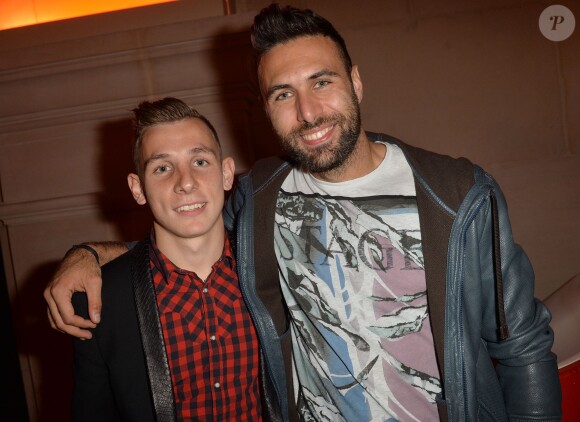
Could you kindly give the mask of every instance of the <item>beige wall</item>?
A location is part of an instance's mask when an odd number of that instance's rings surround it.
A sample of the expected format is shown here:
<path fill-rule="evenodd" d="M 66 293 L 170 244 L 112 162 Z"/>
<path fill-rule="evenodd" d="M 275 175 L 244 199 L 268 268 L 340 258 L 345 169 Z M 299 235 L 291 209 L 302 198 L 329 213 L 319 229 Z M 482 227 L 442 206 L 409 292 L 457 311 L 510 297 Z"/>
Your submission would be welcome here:
<path fill-rule="evenodd" d="M 68 339 L 47 329 L 41 291 L 59 259 L 70 244 L 91 239 L 133 239 L 142 236 L 148 217 L 133 205 L 125 184 L 125 174 L 131 170 L 129 110 L 140 101 L 166 95 L 181 96 L 216 123 L 227 152 L 235 156 L 240 170 L 248 169 L 256 159 L 278 151 L 257 100 L 247 29 L 255 12 L 267 2 L 260 0 L 237 1 L 234 16 L 223 16 L 221 2 L 185 0 L 179 3 L 0 32 L 0 236 L 15 321 L 29 409 L 33 420 L 66 420 L 69 398 L 58 397 L 70 388 L 70 351 Z M 509 201 L 515 238 L 529 253 L 537 274 L 536 294 L 543 299 L 580 270 L 580 156 L 580 28 L 567 40 L 556 44 L 544 38 L 538 30 L 538 17 L 549 1 L 384 1 L 301 1 L 292 4 L 313 8 L 334 22 L 345 38 L 364 81 L 363 120 L 365 129 L 389 133 L 416 145 L 457 156 L 463 155 L 482 165 L 498 179 Z M 571 9 L 580 20 L 580 5 L 573 1 L 558 1 Z"/>

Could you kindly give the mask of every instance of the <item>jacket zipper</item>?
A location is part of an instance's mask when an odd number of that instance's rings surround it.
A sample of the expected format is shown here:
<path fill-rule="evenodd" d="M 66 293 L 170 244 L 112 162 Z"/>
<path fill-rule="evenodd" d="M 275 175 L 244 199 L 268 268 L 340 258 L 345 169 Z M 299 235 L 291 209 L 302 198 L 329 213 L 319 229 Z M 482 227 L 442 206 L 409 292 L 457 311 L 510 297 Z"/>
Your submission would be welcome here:
<path fill-rule="evenodd" d="M 463 310 L 464 302 L 463 298 L 465 281 L 464 277 L 465 275 L 464 270 L 465 254 L 467 239 L 467 231 L 479 213 L 482 207 L 485 202 L 486 196 L 479 192 L 473 201 L 472 204 L 466 212 L 466 218 L 462 225 L 462 230 L 460 234 L 460 238 L 461 242 L 456 243 L 461 245 L 461 257 L 455 278 L 459 278 L 458 292 L 459 304 L 457 317 L 459 321 L 458 325 L 459 327 L 459 347 L 460 353 L 458 357 L 460 361 L 462 377 L 463 409 L 465 422 L 469 420 L 469 400 L 467 388 L 467 378 L 464 355 L 465 346 L 464 343 L 464 329 Z M 449 242 L 454 242 L 451 238 Z"/>
<path fill-rule="evenodd" d="M 249 269 L 244 264 L 244 282 L 240 282 L 240 288 L 244 297 L 246 298 L 247 308 L 256 327 L 258 334 L 261 351 L 263 348 L 262 344 L 267 340 L 266 330 L 261 318 L 257 314 L 254 305 L 253 297 L 249 292 L 250 289 L 255 292 L 255 277 L 249 277 Z M 254 242 L 253 237 L 248 237 L 246 233 L 250 231 L 247 227 L 248 224 L 253 224 L 253 221 L 246 219 L 245 215 L 247 212 L 247 202 L 239 211 L 238 221 L 248 221 L 250 222 L 238 226 L 237 235 L 236 234 L 238 247 L 241 250 L 239 256 L 244 258 L 244 260 L 247 264 L 247 258 L 249 254 L 250 246 L 249 241 L 243 241 L 243 239 L 251 239 L 251 242 Z M 282 405 L 285 399 L 279 390 L 278 384 L 272 377 L 271 383 L 275 391 L 281 414 L 282 420 L 286 420 L 284 416 L 287 412 Z M 267 377 L 275 376 L 272 369 L 267 353 L 261 352 L 264 356 L 264 360 L 268 373 L 262 375 Z M 246 191 L 245 196 L 250 195 L 252 207 L 253 209 L 253 195 Z M 243 186 L 242 180 L 239 186 Z M 249 287 L 250 281 L 252 285 Z"/>

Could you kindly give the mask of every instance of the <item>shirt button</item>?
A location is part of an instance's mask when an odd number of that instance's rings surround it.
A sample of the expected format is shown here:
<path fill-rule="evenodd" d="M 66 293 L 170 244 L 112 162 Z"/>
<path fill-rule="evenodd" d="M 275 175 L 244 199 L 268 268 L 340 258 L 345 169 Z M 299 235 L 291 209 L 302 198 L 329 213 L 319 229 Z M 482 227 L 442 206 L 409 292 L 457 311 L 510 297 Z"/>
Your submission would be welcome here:
<path fill-rule="evenodd" d="M 219 389 L 221 385 L 220 384 L 219 382 L 216 382 L 214 385 L 215 388 L 218 389 Z"/>
<path fill-rule="evenodd" d="M 203 293 L 208 293 L 208 289 L 207 288 L 203 288 Z"/>
<path fill-rule="evenodd" d="M 215 341 L 216 339 L 215 335 L 211 335 L 213 336 L 210 336 L 210 340 Z"/>

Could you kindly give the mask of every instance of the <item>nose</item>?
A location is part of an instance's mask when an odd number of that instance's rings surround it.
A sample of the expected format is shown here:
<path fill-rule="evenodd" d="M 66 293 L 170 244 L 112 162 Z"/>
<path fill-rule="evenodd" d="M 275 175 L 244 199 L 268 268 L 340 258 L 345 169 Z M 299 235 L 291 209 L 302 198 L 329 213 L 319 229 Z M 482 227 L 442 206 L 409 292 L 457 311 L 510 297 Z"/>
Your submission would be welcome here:
<path fill-rule="evenodd" d="M 318 98 L 314 94 L 306 92 L 307 93 L 301 93 L 297 95 L 296 105 L 297 111 L 297 117 L 299 121 L 311 123 L 315 121 L 321 115 L 322 111 L 322 106 Z"/>
<path fill-rule="evenodd" d="M 198 188 L 198 183 L 192 171 L 189 171 L 189 169 L 179 169 L 176 173 L 176 178 L 174 188 L 175 193 L 189 193 L 193 191 Z"/>

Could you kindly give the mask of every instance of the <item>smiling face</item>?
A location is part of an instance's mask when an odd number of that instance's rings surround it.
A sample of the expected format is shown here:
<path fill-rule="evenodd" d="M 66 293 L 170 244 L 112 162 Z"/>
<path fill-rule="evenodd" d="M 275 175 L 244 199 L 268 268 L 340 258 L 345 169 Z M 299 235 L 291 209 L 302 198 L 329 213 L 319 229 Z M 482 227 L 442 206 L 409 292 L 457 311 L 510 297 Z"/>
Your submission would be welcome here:
<path fill-rule="evenodd" d="M 234 174 L 234 164 L 231 158 L 221 159 L 220 149 L 209 128 L 198 118 L 189 118 L 180 121 L 159 124 L 149 127 L 143 135 L 141 150 L 141 167 L 143 171 L 141 179 L 135 174 L 128 175 L 128 183 L 136 202 L 141 205 L 148 203 L 153 215 L 156 240 L 160 248 L 166 243 L 178 239 L 199 239 L 204 242 L 211 240 L 223 241 L 224 231 L 222 212 L 224 201 L 224 190 L 231 190 Z"/>
<path fill-rule="evenodd" d="M 258 71 L 261 90 L 267 114 L 285 149 L 293 159 L 313 173 L 325 173 L 346 166 L 361 137 L 361 129 L 359 104 L 362 97 L 362 85 L 356 65 L 348 75 L 343 60 L 336 45 L 330 38 L 322 36 L 304 36 L 276 46 L 261 57 Z"/>

